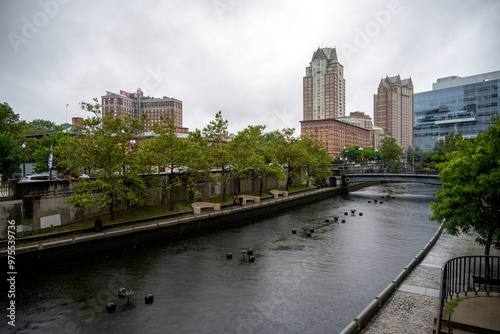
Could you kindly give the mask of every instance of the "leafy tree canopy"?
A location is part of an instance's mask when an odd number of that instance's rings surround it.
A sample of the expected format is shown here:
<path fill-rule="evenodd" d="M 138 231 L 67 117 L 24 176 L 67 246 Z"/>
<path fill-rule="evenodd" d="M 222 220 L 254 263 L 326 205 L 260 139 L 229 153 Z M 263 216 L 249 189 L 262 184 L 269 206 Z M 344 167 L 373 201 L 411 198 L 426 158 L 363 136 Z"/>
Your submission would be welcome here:
<path fill-rule="evenodd" d="M 403 152 L 401 148 L 397 143 L 395 138 L 389 137 L 385 137 L 381 139 L 380 144 L 380 148 L 381 156 L 382 160 L 383 160 L 391 164 L 397 161 L 403 156 Z"/>
<path fill-rule="evenodd" d="M 139 175 L 145 170 L 139 162 L 136 151 L 132 147 L 142 129 L 142 121 L 128 116 L 121 118 L 114 118 L 112 111 L 101 112 L 97 99 L 94 99 L 95 104 L 83 103 L 81 107 L 94 115 L 82 121 L 82 126 L 78 128 L 79 136 L 61 138 L 55 153 L 65 160 L 69 169 L 77 173 L 83 172 L 99 177 L 86 180 L 79 180 L 74 196 L 69 199 L 69 203 L 78 206 L 96 206 L 101 208 L 109 205 L 110 219 L 112 221 L 115 198 L 122 198 L 140 203 L 144 202 L 147 197 L 146 192 L 146 180 Z"/>
<path fill-rule="evenodd" d="M 0 174 L 2 177 L 2 183 L 5 183 L 10 178 L 14 177 L 21 172 L 20 164 L 23 162 L 23 152 L 17 141 L 16 142 L 11 134 L 4 133 L 0 133 Z"/>
<path fill-rule="evenodd" d="M 332 175 L 328 168 L 331 166 L 331 159 L 323 143 L 311 134 L 310 136 L 301 136 L 297 144 L 300 152 L 297 157 L 298 161 L 297 166 L 300 166 L 306 178 L 306 186 L 308 186 L 310 181 L 312 182 L 317 181 L 317 185 L 326 178 Z"/>
<path fill-rule="evenodd" d="M 211 148 L 209 151 L 210 161 L 216 166 L 221 168 L 221 172 L 220 176 L 215 177 L 215 181 L 222 183 L 222 201 L 225 201 L 226 193 L 226 186 L 231 175 L 231 170 L 227 167 L 233 164 L 234 158 L 226 144 L 229 140 L 228 124 L 228 120 L 223 119 L 221 110 L 215 114 L 215 119 L 210 121 L 209 123 L 202 131 L 205 140 L 209 143 Z"/>
<path fill-rule="evenodd" d="M 284 178 L 283 170 L 275 162 L 276 158 L 274 156 L 273 151 L 266 140 L 266 135 L 264 132 L 265 126 L 258 125 L 256 126 L 249 126 L 237 134 L 228 144 L 228 149 L 233 152 L 235 168 L 234 172 L 239 178 L 249 179 L 256 175 L 260 180 L 260 194 L 262 197 L 263 185 L 263 177 L 267 176 L 271 176 L 276 179 Z"/>
<path fill-rule="evenodd" d="M 456 235 L 474 230 L 480 235 L 476 241 L 480 244 L 485 246 L 485 255 L 489 255 L 490 245 L 500 238 L 500 116 L 493 119 L 496 123 L 472 140 L 464 140 L 458 139 L 455 143 L 457 150 L 446 154 L 448 160 L 440 165 L 442 170 L 439 176 L 442 182 L 442 190 L 436 193 L 439 202 L 432 203 L 433 214 L 431 218 L 436 221 L 444 222 L 444 226 L 448 233 Z"/>
<path fill-rule="evenodd" d="M 19 114 L 15 114 L 12 108 L 6 103 L 0 103 L 0 133 L 10 134 L 16 139 L 21 138 L 21 133 L 26 124 L 25 122 L 20 120 Z"/>

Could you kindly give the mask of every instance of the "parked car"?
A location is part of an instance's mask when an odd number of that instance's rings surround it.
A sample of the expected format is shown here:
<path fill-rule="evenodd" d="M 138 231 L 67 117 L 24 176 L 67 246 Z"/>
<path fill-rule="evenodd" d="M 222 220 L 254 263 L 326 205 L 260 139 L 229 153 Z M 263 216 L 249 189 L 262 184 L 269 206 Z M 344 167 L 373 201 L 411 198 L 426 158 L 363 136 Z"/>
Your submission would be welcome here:
<path fill-rule="evenodd" d="M 48 181 L 50 180 L 50 178 L 49 174 L 32 174 L 34 175 L 29 175 L 24 177 L 20 179 L 19 183 L 35 182 Z M 55 176 L 52 176 L 52 180 L 59 180 L 59 178 Z"/>
<path fill-rule="evenodd" d="M 75 178 L 70 176 L 64 175 L 57 175 L 57 179 L 58 178 L 62 180 L 71 180 Z"/>
<path fill-rule="evenodd" d="M 89 178 L 89 175 L 85 174 L 81 174 L 77 177 L 80 178 Z"/>
<path fill-rule="evenodd" d="M 174 173 L 178 173 L 187 172 L 189 171 L 189 168 L 187 167 L 175 167 L 173 170 Z M 171 170 L 166 171 L 167 174 L 169 174 L 173 171 Z"/>

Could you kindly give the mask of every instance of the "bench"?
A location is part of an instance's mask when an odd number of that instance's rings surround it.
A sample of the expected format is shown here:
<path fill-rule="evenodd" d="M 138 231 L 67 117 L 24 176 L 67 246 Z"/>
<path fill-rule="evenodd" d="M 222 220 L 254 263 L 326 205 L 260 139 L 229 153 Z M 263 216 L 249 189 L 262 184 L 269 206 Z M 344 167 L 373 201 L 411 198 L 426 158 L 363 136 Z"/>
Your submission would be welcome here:
<path fill-rule="evenodd" d="M 260 203 L 260 197 L 256 196 L 246 195 L 241 195 L 239 196 L 243 198 L 243 205 L 246 205 L 247 201 L 253 201 L 255 203 Z"/>
<path fill-rule="evenodd" d="M 220 211 L 220 203 L 202 202 L 196 202 L 190 205 L 193 208 L 194 214 L 201 214 L 201 209 L 204 208 L 213 208 L 214 211 Z"/>
<path fill-rule="evenodd" d="M 273 195 L 274 199 L 278 199 L 279 195 L 282 195 L 284 197 L 288 197 L 288 191 L 272 190 L 269 192 Z"/>

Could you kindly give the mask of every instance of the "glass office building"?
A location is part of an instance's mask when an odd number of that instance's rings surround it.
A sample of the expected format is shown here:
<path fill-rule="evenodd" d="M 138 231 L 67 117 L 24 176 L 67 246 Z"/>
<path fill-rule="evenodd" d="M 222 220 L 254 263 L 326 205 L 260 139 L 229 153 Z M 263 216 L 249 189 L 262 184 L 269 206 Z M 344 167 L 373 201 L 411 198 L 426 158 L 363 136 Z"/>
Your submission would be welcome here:
<path fill-rule="evenodd" d="M 432 150 L 438 140 L 442 140 L 447 135 L 460 133 L 465 138 L 474 138 L 492 124 L 490 120 L 492 116 L 500 115 L 500 99 L 498 94 L 500 79 L 500 71 L 496 71 L 464 78 L 455 76 L 439 79 L 433 85 L 433 90 L 414 94 L 414 118 L 413 139 L 414 147 L 418 147 L 423 150 Z"/>

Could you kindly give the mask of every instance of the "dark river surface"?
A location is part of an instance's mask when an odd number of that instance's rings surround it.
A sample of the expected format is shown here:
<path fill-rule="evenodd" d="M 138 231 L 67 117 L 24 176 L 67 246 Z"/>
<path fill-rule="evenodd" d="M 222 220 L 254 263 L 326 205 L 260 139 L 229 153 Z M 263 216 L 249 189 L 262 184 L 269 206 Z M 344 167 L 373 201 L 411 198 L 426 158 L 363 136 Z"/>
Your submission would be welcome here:
<path fill-rule="evenodd" d="M 404 183 L 373 186 L 351 193 L 344 197 L 335 197 L 274 215 L 253 223 L 158 245 L 125 250 L 82 260 L 66 266 L 57 266 L 25 275 L 18 273 L 16 285 L 16 333 L 65 333 L 338 333 L 384 289 L 425 245 L 437 230 L 438 224 L 427 219 L 431 214 L 430 204 L 435 198 L 436 186 Z M 120 287 L 136 290 L 128 305 L 126 298 L 118 298 L 117 292 Z M 252 263 L 239 250 L 253 248 L 256 262 Z M 106 313 L 107 302 L 116 303 L 116 313 Z M 13 329 L 2 320 L 0 333 Z M 314 233 L 308 238 L 301 228 L 314 228 Z M 145 304 L 145 294 L 153 294 L 153 304 Z M 339 222 L 324 220 L 335 215 L 340 216 Z M 228 252 L 233 254 L 232 260 L 225 259 Z M 390 192 L 394 198 L 381 198 Z M 351 215 L 350 209 L 357 209 L 356 216 Z M 297 234 L 292 234 L 292 229 L 297 229 Z"/>

